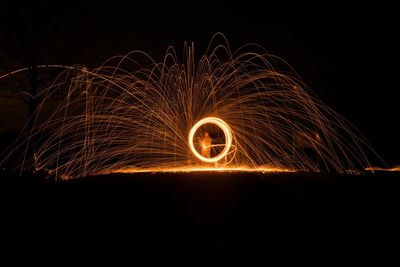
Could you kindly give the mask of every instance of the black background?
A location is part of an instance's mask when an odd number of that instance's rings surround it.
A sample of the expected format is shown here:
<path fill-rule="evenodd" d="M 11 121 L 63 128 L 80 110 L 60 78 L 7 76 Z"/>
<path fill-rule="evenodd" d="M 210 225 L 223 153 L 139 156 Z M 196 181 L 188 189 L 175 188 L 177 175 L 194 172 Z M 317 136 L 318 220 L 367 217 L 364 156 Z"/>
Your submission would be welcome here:
<path fill-rule="evenodd" d="M 44 29 L 40 41 L 48 47 L 43 52 L 40 64 L 84 64 L 91 67 L 98 66 L 109 57 L 126 53 L 132 50 L 142 50 L 150 54 L 157 60 L 161 60 L 168 46 L 173 45 L 181 56 L 184 41 L 194 42 L 198 58 L 204 51 L 215 32 L 223 32 L 234 50 L 248 43 L 256 43 L 262 45 L 270 53 L 280 57 L 289 63 L 317 96 L 351 122 L 365 135 L 377 152 L 391 166 L 399 163 L 399 143 L 400 129 L 395 126 L 398 122 L 399 109 L 397 104 L 399 48 L 396 25 L 390 6 L 341 7 L 328 5 L 321 7 L 315 6 L 306 13 L 297 13 L 297 6 L 277 7 L 266 1 L 231 1 L 227 2 L 175 3 L 169 2 L 157 3 L 129 1 L 97 2 L 77 2 L 73 1 L 52 3 L 44 1 L 26 4 L 12 2 L 4 4 L 1 28 L 3 37 L 1 41 L 13 45 L 11 49 L 19 53 L 23 42 L 29 43 L 29 31 L 25 25 L 33 17 L 39 20 Z"/>
<path fill-rule="evenodd" d="M 112 175 L 60 183 L 38 182 L 34 176 L 17 179 L 9 174 L 3 176 L 1 191 L 2 217 L 6 248 L 18 254 L 17 260 L 28 251 L 41 251 L 34 255 L 41 260 L 57 255 L 56 262 L 75 256 L 78 251 L 91 258 L 89 251 L 94 248 L 92 259 L 102 259 L 115 248 L 117 254 L 134 255 L 137 251 L 134 246 L 151 252 L 168 250 L 172 256 L 182 257 L 193 253 L 198 255 L 188 263 L 196 262 L 211 250 L 215 255 L 227 250 L 229 257 L 241 255 L 246 249 L 266 260 L 275 257 L 296 262 L 302 258 L 325 262 L 343 259 L 342 264 L 351 257 L 355 262 L 375 260 L 380 265 L 386 260 L 395 258 L 399 229 L 396 215 L 398 204 L 398 175 L 381 173 L 358 176 L 294 174 L 290 175 L 267 175 L 199 173 L 201 174 Z M 144 50 L 160 61 L 169 44 L 175 46 L 178 52 L 183 50 L 183 41 L 194 42 L 198 55 L 204 52 L 214 32 L 224 32 L 233 50 L 250 42 L 257 43 L 288 62 L 311 89 L 327 104 L 351 121 L 367 138 L 376 150 L 391 165 L 400 164 L 397 92 L 399 88 L 398 81 L 399 44 L 396 17 L 391 13 L 397 9 L 383 4 L 370 6 L 360 5 L 353 7 L 328 4 L 299 8 L 285 1 L 280 8 L 267 1 L 185 2 L 187 3 L 119 1 L 85 3 L 74 1 L 52 3 L 36 1 L 30 4 L 18 2 L 5 3 L 0 7 L 1 19 L 0 45 L 11 47 L 16 54 L 23 54 L 23 45 L 29 43 L 29 32 L 24 23 L 31 11 L 45 24 L 47 30 L 42 36 L 42 41 L 53 49 L 46 50 L 39 64 L 84 64 L 90 67 L 96 67 L 109 57 L 135 50 Z M 154 255 L 146 260 L 165 260 Z"/>

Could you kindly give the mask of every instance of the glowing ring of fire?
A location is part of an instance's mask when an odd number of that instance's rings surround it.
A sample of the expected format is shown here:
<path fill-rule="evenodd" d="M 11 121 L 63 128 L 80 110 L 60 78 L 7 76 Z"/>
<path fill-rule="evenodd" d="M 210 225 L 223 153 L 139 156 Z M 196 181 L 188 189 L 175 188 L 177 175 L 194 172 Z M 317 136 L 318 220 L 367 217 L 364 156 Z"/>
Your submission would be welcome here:
<path fill-rule="evenodd" d="M 231 147 L 232 143 L 232 133 L 230 128 L 228 124 L 224 121 L 218 118 L 214 117 L 207 117 L 203 119 L 202 119 L 195 124 L 190 131 L 188 137 L 189 145 L 194 155 L 202 161 L 211 163 L 216 162 L 222 159 L 229 151 Z M 203 125 L 208 123 L 217 125 L 224 132 L 225 138 L 225 146 L 224 148 L 219 155 L 216 156 L 211 158 L 207 158 L 201 155 L 195 148 L 193 143 L 193 139 L 195 134 L 199 127 Z"/>

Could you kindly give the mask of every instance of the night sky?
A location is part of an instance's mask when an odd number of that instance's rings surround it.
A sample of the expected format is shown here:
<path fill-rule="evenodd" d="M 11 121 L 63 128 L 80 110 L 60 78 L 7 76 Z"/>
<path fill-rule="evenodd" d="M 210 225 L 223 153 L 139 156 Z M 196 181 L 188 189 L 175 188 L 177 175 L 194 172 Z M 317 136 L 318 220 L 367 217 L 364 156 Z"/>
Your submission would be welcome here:
<path fill-rule="evenodd" d="M 223 32 L 234 50 L 247 43 L 256 43 L 262 45 L 269 52 L 280 57 L 289 63 L 303 80 L 319 98 L 354 124 L 365 136 L 376 150 L 390 166 L 400 163 L 399 144 L 400 129 L 394 125 L 398 124 L 399 112 L 397 93 L 399 89 L 398 81 L 399 43 L 395 24 L 383 10 L 370 7 L 364 12 L 359 11 L 356 18 L 353 10 L 325 17 L 324 12 L 315 16 L 303 15 L 313 23 L 301 24 L 302 19 L 292 17 L 282 9 L 276 9 L 264 1 L 237 1 L 215 4 L 203 2 L 201 6 L 191 7 L 189 1 L 186 7 L 166 1 L 162 4 L 150 3 L 146 4 L 128 3 L 113 1 L 93 4 L 70 1 L 56 4 L 43 1 L 35 1 L 29 4 L 15 3 L 7 3 L 1 6 L 0 33 L 0 68 L 6 66 L 8 71 L 29 65 L 30 22 L 33 18 L 39 24 L 39 64 L 82 64 L 92 67 L 98 66 L 109 57 L 126 53 L 132 50 L 142 50 L 150 54 L 157 60 L 161 60 L 169 45 L 174 45 L 178 52 L 183 51 L 183 41 L 194 42 L 198 56 L 204 52 L 212 36 L 217 32 Z M 24 108 L 19 106 L 18 110 L 2 109 L 0 114 L 1 132 L 17 126 L 24 122 Z M 386 17 L 385 21 L 375 19 L 377 15 Z"/>

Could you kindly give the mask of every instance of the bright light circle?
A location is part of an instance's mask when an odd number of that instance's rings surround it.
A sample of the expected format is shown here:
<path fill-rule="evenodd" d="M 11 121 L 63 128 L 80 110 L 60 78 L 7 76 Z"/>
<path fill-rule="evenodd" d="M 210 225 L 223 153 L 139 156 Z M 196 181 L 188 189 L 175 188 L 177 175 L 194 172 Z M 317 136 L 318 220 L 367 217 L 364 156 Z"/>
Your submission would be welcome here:
<path fill-rule="evenodd" d="M 188 139 L 190 148 L 196 157 L 205 162 L 207 162 L 211 163 L 216 162 L 222 159 L 227 154 L 231 147 L 232 143 L 232 133 L 230 128 L 228 124 L 224 121 L 218 118 L 214 117 L 206 117 L 197 122 L 192 128 L 189 133 Z M 225 137 L 225 146 L 224 148 L 219 155 L 216 156 L 211 158 L 207 158 L 201 155 L 195 148 L 193 143 L 193 139 L 195 134 L 199 127 L 203 125 L 208 123 L 217 125 L 217 126 L 223 130 Z"/>

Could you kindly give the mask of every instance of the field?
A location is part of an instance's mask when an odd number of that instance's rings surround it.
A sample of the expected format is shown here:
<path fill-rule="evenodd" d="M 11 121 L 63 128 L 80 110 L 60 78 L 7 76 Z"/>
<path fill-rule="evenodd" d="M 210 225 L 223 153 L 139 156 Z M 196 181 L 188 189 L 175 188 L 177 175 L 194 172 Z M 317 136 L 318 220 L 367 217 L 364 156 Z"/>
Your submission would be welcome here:
<path fill-rule="evenodd" d="M 400 198 L 398 191 L 400 182 L 398 173 L 381 172 L 359 175 L 346 175 L 299 173 L 263 174 L 202 172 L 198 173 L 114 174 L 53 183 L 36 177 L 18 178 L 3 174 L 2 203 L 6 207 L 3 218 L 5 229 L 10 229 L 14 239 L 32 242 L 39 239 L 52 248 L 72 242 L 76 248 L 128 243 L 128 247 L 135 245 L 144 248 L 188 251 L 202 249 L 214 251 L 243 248 L 264 248 L 304 250 L 311 244 L 314 250 L 336 253 L 348 250 L 353 253 L 359 250 L 363 253 L 382 251 L 388 252 L 397 246 L 392 245 L 399 237 L 398 205 Z"/>

